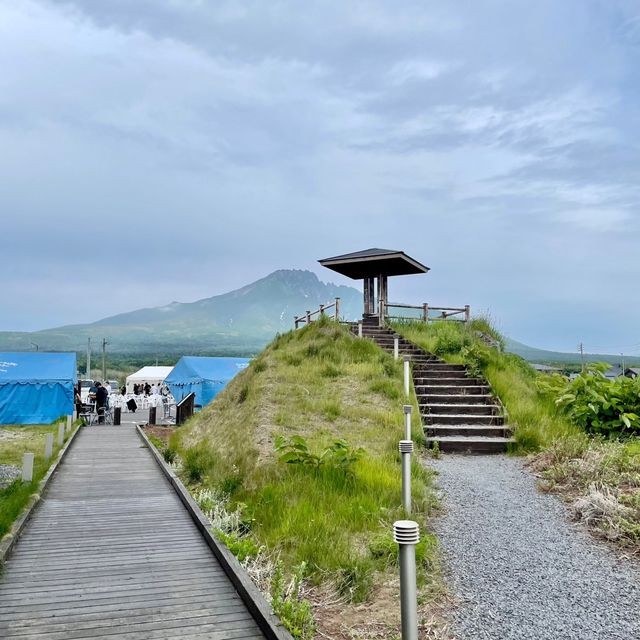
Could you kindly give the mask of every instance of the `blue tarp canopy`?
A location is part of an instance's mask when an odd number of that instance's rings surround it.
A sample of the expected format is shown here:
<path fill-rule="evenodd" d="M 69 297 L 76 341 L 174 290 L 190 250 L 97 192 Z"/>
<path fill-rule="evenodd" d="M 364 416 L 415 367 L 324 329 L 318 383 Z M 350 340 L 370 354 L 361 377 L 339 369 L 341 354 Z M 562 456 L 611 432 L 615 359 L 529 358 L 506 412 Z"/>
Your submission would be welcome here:
<path fill-rule="evenodd" d="M 204 406 L 212 400 L 238 372 L 247 367 L 249 362 L 249 358 L 211 357 L 183 356 L 164 381 L 178 403 L 191 392 L 196 392 L 195 405 Z"/>
<path fill-rule="evenodd" d="M 74 406 L 74 385 L 77 381 L 75 353 L 17 352 L 0 352 L 0 424 L 49 424 L 61 416 L 73 414 Z"/>

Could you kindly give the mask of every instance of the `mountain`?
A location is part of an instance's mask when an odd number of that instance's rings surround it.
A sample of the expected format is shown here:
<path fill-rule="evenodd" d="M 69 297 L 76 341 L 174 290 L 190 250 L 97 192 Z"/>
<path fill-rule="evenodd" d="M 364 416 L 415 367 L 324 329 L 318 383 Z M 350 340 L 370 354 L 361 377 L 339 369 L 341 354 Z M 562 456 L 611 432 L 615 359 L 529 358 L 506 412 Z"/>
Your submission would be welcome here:
<path fill-rule="evenodd" d="M 110 353 L 167 353 L 176 354 L 191 353 L 244 354 L 256 352 L 279 332 L 287 331 L 293 327 L 293 317 L 333 301 L 337 297 L 341 298 L 341 316 L 347 319 L 354 319 L 362 314 L 362 294 L 354 288 L 321 282 L 313 272 L 299 270 L 278 270 L 259 280 L 234 291 L 189 303 L 172 302 L 162 307 L 145 308 L 113 316 L 88 324 L 71 325 L 35 332 L 0 332 L 0 350 L 30 350 L 34 342 L 43 350 L 85 350 L 88 336 L 92 338 L 96 349 L 103 337 L 108 340 Z"/>
<path fill-rule="evenodd" d="M 550 351 L 536 348 L 529 346 L 509 338 L 506 338 L 506 350 L 510 352 L 518 355 L 530 362 L 545 363 L 576 364 L 581 363 L 581 357 L 579 353 L 571 353 Z M 621 356 L 616 354 L 592 354 L 584 353 L 584 362 L 606 362 L 612 364 L 620 364 L 621 360 Z M 636 366 L 640 365 L 640 357 L 636 357 L 624 356 L 625 364 L 631 366 Z"/>

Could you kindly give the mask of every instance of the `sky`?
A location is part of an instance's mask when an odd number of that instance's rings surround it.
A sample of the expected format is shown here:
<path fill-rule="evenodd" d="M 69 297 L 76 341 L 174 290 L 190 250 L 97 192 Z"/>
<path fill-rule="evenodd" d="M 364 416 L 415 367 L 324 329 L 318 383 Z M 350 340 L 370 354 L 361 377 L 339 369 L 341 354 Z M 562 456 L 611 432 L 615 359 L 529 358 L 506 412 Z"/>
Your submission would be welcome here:
<path fill-rule="evenodd" d="M 0 330 L 32 330 L 92 320 L 137 308 L 208 297 L 243 285 L 280 268 L 312 269 L 324 280 L 351 284 L 316 264 L 319 258 L 372 247 L 401 249 L 432 268 L 429 274 L 391 280 L 390 299 L 449 307 L 470 304 L 474 311 L 488 313 L 506 335 L 534 346 L 574 351 L 581 340 L 588 350 L 640 353 L 640 108 L 640 4 L 623 0 L 516 0 L 324 2 L 207 2 L 203 0 L 100 0 L 73 2 L 0 0 Z"/>

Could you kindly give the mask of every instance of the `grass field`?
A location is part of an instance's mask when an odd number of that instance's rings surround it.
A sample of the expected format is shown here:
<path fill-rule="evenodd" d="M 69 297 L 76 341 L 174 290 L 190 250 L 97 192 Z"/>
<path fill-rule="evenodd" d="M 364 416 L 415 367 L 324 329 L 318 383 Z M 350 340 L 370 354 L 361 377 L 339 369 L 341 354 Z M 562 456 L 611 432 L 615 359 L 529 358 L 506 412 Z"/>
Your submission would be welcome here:
<path fill-rule="evenodd" d="M 222 500 L 235 525 L 222 533 L 226 543 L 239 555 L 261 549 L 281 561 L 287 575 L 292 576 L 303 567 L 304 580 L 318 590 L 332 588 L 351 610 L 352 619 L 344 619 L 354 629 L 360 624 L 390 629 L 388 638 L 397 632 L 398 606 L 389 610 L 384 601 L 385 586 L 396 577 L 397 547 L 391 537 L 392 521 L 403 517 L 398 442 L 403 436 L 403 398 L 401 365 L 369 341 L 359 340 L 333 321 L 321 321 L 299 331 L 280 336 L 205 409 L 174 434 L 167 457 L 179 456 L 182 476 L 196 496 L 209 495 L 202 491 L 211 491 Z M 435 503 L 431 476 L 416 462 L 413 467 L 413 515 L 422 525 L 419 575 L 424 602 L 438 581 L 436 542 L 424 524 Z M 414 409 L 414 440 L 423 442 L 422 432 Z M 277 436 L 294 446 L 276 451 Z M 333 637 L 349 637 L 332 629 Z M 364 603 L 360 609 L 348 603 Z M 279 459 L 286 452 L 288 462 Z M 335 441 L 343 441 L 336 451 Z"/>
<path fill-rule="evenodd" d="M 23 453 L 30 452 L 35 453 L 34 464 L 34 477 L 32 482 L 24 483 L 19 479 L 4 489 L 0 489 L 0 539 L 10 530 L 14 521 L 19 515 L 37 488 L 38 484 L 47 471 L 51 463 L 55 460 L 60 447 L 57 447 L 57 423 L 50 425 L 12 425 L 0 427 L 0 464 L 12 465 L 21 468 Z M 47 462 L 44 455 L 46 433 L 52 433 L 54 437 L 54 449 L 52 458 Z M 65 441 L 70 437 L 66 434 Z"/>

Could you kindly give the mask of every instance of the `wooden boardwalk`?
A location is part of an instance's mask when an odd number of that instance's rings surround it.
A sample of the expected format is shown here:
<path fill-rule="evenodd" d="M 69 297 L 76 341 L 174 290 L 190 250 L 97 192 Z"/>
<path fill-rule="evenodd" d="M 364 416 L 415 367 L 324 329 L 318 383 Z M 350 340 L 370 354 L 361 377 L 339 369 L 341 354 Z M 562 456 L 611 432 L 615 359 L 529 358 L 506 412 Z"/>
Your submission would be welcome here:
<path fill-rule="evenodd" d="M 122 640 L 207 638 L 212 640 L 265 638 L 196 527 L 188 513 L 131 425 L 116 427 L 99 426 L 83 429 L 55 476 L 49 490 L 6 563 L 4 572 L 0 577 L 0 638 L 58 640 L 106 638 Z"/>

